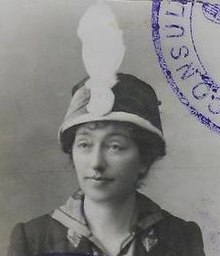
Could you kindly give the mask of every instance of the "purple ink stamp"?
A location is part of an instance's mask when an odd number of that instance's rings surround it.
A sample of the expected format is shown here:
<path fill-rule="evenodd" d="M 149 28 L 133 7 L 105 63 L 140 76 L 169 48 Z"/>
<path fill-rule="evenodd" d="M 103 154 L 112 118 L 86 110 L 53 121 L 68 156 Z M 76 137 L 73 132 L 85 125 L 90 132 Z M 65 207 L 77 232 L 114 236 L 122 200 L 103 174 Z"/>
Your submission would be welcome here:
<path fill-rule="evenodd" d="M 204 14 L 206 18 L 213 22 L 218 23 L 216 24 L 220 24 L 220 5 L 218 4 L 213 4 L 205 2 L 204 4 L 203 2 L 202 9 Z"/>
<path fill-rule="evenodd" d="M 188 1 L 184 0 L 172 1 L 163 1 L 154 0 L 152 4 L 152 37 L 155 50 L 162 70 L 172 90 L 176 95 L 179 100 L 189 111 L 192 115 L 204 125 L 213 131 L 220 132 L 220 86 L 212 72 L 210 66 L 206 67 L 207 63 L 206 60 L 207 51 L 205 51 L 203 45 L 208 42 L 213 46 L 215 42 L 212 38 L 213 31 L 220 31 L 220 5 L 206 1 Z M 198 34 L 196 30 L 199 19 L 201 34 L 203 24 L 207 40 L 203 41 L 198 41 Z M 207 50 L 214 51 L 211 46 Z M 218 48 L 215 52 L 218 53 Z M 203 56 L 204 51 L 205 55 Z"/>

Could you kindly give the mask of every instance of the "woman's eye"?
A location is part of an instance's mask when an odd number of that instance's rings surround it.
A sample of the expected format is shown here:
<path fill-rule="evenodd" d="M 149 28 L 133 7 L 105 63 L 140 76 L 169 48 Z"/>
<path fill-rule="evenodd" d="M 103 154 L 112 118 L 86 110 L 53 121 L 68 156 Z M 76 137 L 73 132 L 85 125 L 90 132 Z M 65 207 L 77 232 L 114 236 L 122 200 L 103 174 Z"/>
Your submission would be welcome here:
<path fill-rule="evenodd" d="M 109 149 L 111 149 L 113 151 L 119 151 L 123 150 L 123 146 L 119 144 L 111 144 L 109 145 Z"/>
<path fill-rule="evenodd" d="M 79 146 L 83 148 L 84 148 L 88 147 L 88 143 L 80 143 Z"/>
<path fill-rule="evenodd" d="M 79 148 L 85 149 L 90 147 L 90 143 L 88 142 L 78 142 L 77 145 L 78 149 Z"/>

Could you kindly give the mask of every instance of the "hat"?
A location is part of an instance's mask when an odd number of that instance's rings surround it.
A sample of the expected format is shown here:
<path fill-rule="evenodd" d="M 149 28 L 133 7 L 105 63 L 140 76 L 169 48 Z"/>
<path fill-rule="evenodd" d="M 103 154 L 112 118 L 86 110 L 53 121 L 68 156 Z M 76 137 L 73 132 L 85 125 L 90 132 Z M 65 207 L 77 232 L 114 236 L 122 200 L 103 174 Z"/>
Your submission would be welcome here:
<path fill-rule="evenodd" d="M 84 85 L 88 78 L 86 78 L 76 85 L 73 89 L 71 102 L 59 131 L 58 136 L 65 153 L 69 151 L 66 147 L 67 136 L 69 137 L 72 128 L 80 124 L 96 121 L 109 121 L 130 122 L 155 134 L 156 134 L 163 139 L 163 134 L 159 110 L 159 102 L 155 93 L 155 92 L 151 86 L 133 75 L 120 73 L 116 75 L 118 79 L 116 84 L 112 89 L 114 97 L 114 101 L 112 106 L 106 114 L 89 112 L 87 107 L 90 101 L 91 96 L 90 90 Z M 102 109 L 102 105 L 100 105 L 100 109 Z"/>
<path fill-rule="evenodd" d="M 125 47 L 123 39 L 123 32 L 120 30 L 114 14 L 107 4 L 102 1 L 99 1 L 88 9 L 81 19 L 78 28 L 78 35 L 82 43 L 82 56 L 85 68 L 89 76 L 83 80 L 73 88 L 72 97 L 71 101 L 63 122 L 58 133 L 58 137 L 63 147 L 64 152 L 69 152 L 70 143 L 67 142 L 69 137 L 74 136 L 72 128 L 80 124 L 96 121 L 112 121 L 129 122 L 134 124 L 162 137 L 162 129 L 158 106 L 158 99 L 152 87 L 134 76 L 129 74 L 116 73 L 121 64 L 125 53 Z"/>

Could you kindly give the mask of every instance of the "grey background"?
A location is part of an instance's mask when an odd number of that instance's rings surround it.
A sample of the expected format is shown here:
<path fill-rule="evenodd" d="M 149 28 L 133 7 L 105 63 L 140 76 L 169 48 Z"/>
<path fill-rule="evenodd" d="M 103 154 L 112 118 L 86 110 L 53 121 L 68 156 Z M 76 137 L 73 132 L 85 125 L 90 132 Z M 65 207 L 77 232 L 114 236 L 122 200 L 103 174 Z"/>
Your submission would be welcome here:
<path fill-rule="evenodd" d="M 57 131 L 61 123 L 70 100 L 71 87 L 87 75 L 81 59 L 81 44 L 76 34 L 79 19 L 89 5 L 95 1 L 63 0 L 0 0 L 0 118 L 1 122 L 0 137 L 0 238 L 0 251 L 5 255 L 11 229 L 17 222 L 23 222 L 47 212 L 62 204 L 65 200 L 77 187 L 76 179 L 70 161 L 60 150 L 57 140 Z M 166 157 L 154 165 L 143 191 L 164 208 L 185 219 L 196 221 L 202 229 L 207 253 L 212 256 L 220 254 L 220 218 L 219 157 L 220 137 L 203 126 L 191 116 L 180 104 L 166 82 L 160 70 L 151 40 L 150 9 L 150 3 L 136 1 L 127 3 L 113 0 L 110 4 L 116 14 L 121 27 L 124 31 L 125 42 L 127 49 L 120 71 L 133 74 L 151 84 L 155 88 L 162 103 L 161 110 L 164 132 L 168 144 Z"/>

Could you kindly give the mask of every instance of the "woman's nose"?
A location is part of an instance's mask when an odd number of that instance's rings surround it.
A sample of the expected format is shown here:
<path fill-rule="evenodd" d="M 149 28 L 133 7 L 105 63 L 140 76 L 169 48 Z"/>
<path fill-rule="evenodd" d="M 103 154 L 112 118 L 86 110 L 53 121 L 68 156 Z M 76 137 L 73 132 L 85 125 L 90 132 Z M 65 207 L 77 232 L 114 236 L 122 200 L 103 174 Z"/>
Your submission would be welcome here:
<path fill-rule="evenodd" d="M 93 150 L 93 152 L 91 162 L 91 166 L 93 170 L 94 168 L 94 170 L 99 172 L 103 172 L 106 166 L 106 164 L 104 154 L 103 148 L 100 146 L 95 146 Z"/>

